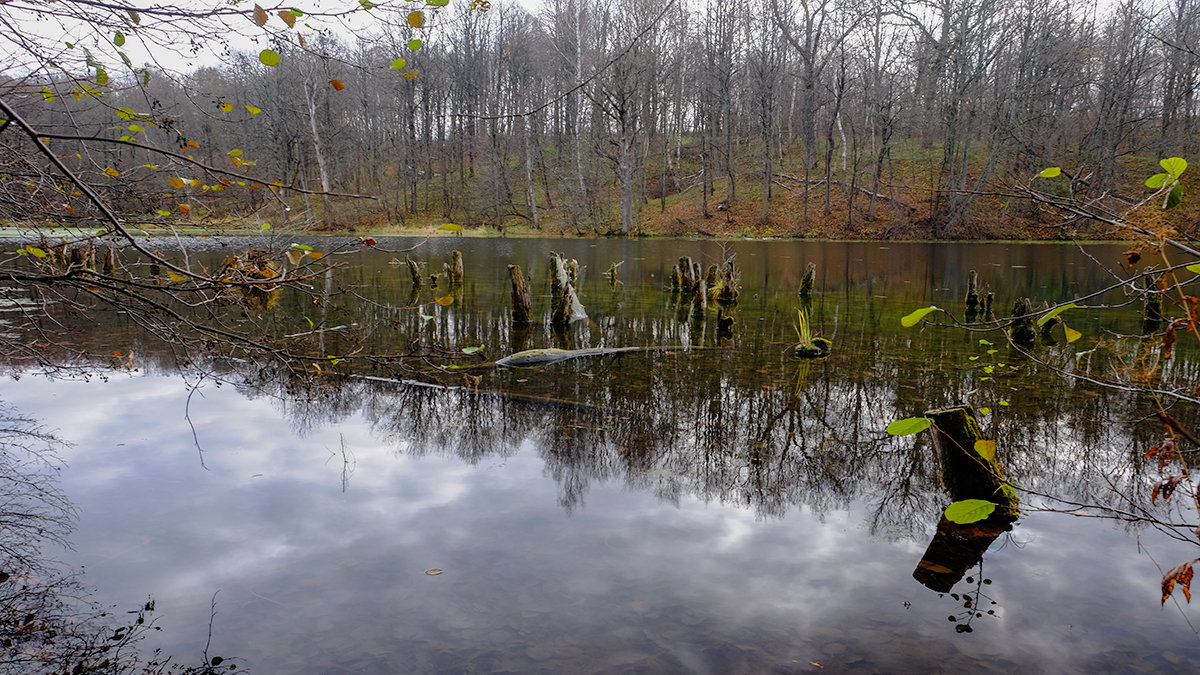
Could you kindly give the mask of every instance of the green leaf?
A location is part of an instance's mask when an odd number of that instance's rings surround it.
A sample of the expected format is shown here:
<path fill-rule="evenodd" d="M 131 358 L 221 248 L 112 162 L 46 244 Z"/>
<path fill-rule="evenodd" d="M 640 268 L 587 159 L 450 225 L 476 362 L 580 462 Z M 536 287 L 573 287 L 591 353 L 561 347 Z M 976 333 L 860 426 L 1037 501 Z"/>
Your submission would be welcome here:
<path fill-rule="evenodd" d="M 996 510 L 997 504 L 986 500 L 976 499 L 968 499 L 951 503 L 945 510 L 944 515 L 947 520 L 957 524 L 968 524 L 984 520 Z"/>
<path fill-rule="evenodd" d="M 48 254 L 46 251 L 40 248 L 32 246 L 26 246 L 25 249 L 28 253 L 38 258 L 46 258 Z"/>
<path fill-rule="evenodd" d="M 401 58 L 396 58 L 392 63 L 390 68 L 393 70 L 402 70 L 406 67 L 407 63 L 405 59 Z"/>
<path fill-rule="evenodd" d="M 450 231 L 455 232 L 459 232 L 463 229 L 459 225 L 452 223 L 446 223 L 437 228 L 440 230 Z"/>
<path fill-rule="evenodd" d="M 925 417 L 913 417 L 894 421 L 889 424 L 886 429 L 887 433 L 894 436 L 899 436 L 915 434 L 920 432 L 932 426 L 932 419 Z"/>
<path fill-rule="evenodd" d="M 407 44 L 408 49 L 415 51 L 419 50 L 423 46 L 423 42 L 419 39 L 411 39 Z"/>
<path fill-rule="evenodd" d="M 1036 323 L 1039 327 L 1042 326 L 1050 320 L 1067 310 L 1078 307 L 1079 306 L 1073 303 L 1069 303 L 1064 305 L 1054 308 L 1039 318 Z"/>
<path fill-rule="evenodd" d="M 302 11 L 294 8 L 288 10 L 293 16 L 297 17 L 301 17 L 304 15 Z"/>
<path fill-rule="evenodd" d="M 294 248 L 306 251 L 312 251 L 314 250 L 311 246 L 302 244 L 297 244 L 293 243 L 291 246 Z"/>
<path fill-rule="evenodd" d="M 271 224 L 265 222 L 260 225 L 260 230 L 267 230 L 272 228 Z"/>
<path fill-rule="evenodd" d="M 262 112 L 262 109 L 256 107 L 252 105 L 244 105 L 245 109 L 252 115 L 256 115 Z"/>
<path fill-rule="evenodd" d="M 140 15 L 137 11 L 132 9 L 128 9 L 127 12 L 131 21 L 136 25 L 140 24 Z"/>
<path fill-rule="evenodd" d="M 100 68 L 96 68 L 96 82 L 98 86 L 102 86 L 106 85 L 109 81 L 109 77 L 104 69 Z"/>
<path fill-rule="evenodd" d="M 233 149 L 228 151 L 228 155 L 232 157 L 241 157 L 244 155 L 244 151 L 240 149 Z"/>
<path fill-rule="evenodd" d="M 993 343 L 985 339 L 981 338 L 979 341 L 979 345 L 989 346 L 993 344 Z"/>
<path fill-rule="evenodd" d="M 1169 176 L 1165 173 L 1159 173 L 1153 175 L 1144 182 L 1147 188 L 1157 189 L 1162 188 L 1166 183 Z"/>
<path fill-rule="evenodd" d="M 141 132 L 145 130 L 142 126 L 136 124 L 132 124 L 127 127 L 127 129 L 132 132 Z"/>
<path fill-rule="evenodd" d="M 1163 208 L 1167 210 L 1174 208 L 1180 204 L 1183 198 L 1182 193 L 1182 185 L 1176 184 L 1168 194 L 1165 200 Z"/>
<path fill-rule="evenodd" d="M 1170 175 L 1172 179 L 1178 178 L 1187 168 L 1188 164 L 1183 158 L 1177 157 L 1162 159 L 1159 163 L 1166 173 Z"/>
<path fill-rule="evenodd" d="M 267 66 L 272 67 L 278 65 L 280 61 L 280 55 L 272 49 L 265 49 L 260 52 L 259 57 L 260 62 Z"/>
<path fill-rule="evenodd" d="M 41 87 L 41 93 L 45 101 L 54 101 L 56 97 L 52 90 L 47 87 Z"/>
<path fill-rule="evenodd" d="M 978 412 L 982 415 L 987 415 L 991 413 L 990 408 L 986 407 L 981 407 Z"/>
<path fill-rule="evenodd" d="M 162 209 L 157 209 L 156 213 L 161 216 L 169 216 L 171 215 L 171 211 Z"/>
<path fill-rule="evenodd" d="M 1034 177 L 1049 178 L 1058 177 L 1061 173 L 1061 168 L 1056 166 L 1057 167 L 1049 167 L 1044 169 Z"/>
<path fill-rule="evenodd" d="M 426 5 L 433 7 L 444 7 L 449 4 L 449 0 L 426 0 Z"/>
<path fill-rule="evenodd" d="M 910 327 L 914 326 L 922 320 L 926 316 L 935 311 L 940 311 L 940 308 L 933 306 L 919 309 L 901 318 L 901 323 L 903 327 Z"/>
<path fill-rule="evenodd" d="M 369 0 L 359 0 L 359 4 L 363 9 L 368 10 L 372 9 L 375 5 Z"/>
<path fill-rule="evenodd" d="M 1188 265 L 1185 269 L 1188 271 L 1198 274 L 1200 274 L 1200 263 L 1194 263 L 1196 264 Z"/>
<path fill-rule="evenodd" d="M 115 35 L 113 41 L 116 46 L 119 47 L 123 46 L 125 44 L 126 38 L 122 32 L 118 31 Z"/>
<path fill-rule="evenodd" d="M 473 347 L 464 347 L 461 351 L 465 354 L 473 354 L 479 352 L 484 348 L 481 346 L 475 346 Z"/>

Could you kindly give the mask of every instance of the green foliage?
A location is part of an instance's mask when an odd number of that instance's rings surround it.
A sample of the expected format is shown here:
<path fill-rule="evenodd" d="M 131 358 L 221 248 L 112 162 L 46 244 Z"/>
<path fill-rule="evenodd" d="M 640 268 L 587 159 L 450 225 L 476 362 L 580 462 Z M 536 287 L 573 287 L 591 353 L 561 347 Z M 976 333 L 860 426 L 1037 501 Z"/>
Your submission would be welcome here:
<path fill-rule="evenodd" d="M 1037 174 L 1035 177 L 1040 178 L 1049 178 L 1058 177 L 1061 173 L 1061 167 L 1048 167 Z"/>
<path fill-rule="evenodd" d="M 1187 168 L 1188 164 L 1182 157 L 1169 157 L 1158 162 L 1164 171 L 1153 175 L 1144 182 L 1147 187 L 1157 190 L 1170 186 L 1171 188 L 1165 197 L 1162 207 L 1165 210 L 1171 209 L 1182 203 L 1183 196 L 1182 187 L 1178 182 L 1179 178 Z"/>
<path fill-rule="evenodd" d="M 1051 310 L 1039 318 L 1036 323 L 1039 327 L 1042 326 L 1055 317 L 1067 310 L 1078 307 L 1079 306 L 1073 303 L 1069 303 L 1057 307 Z"/>
<path fill-rule="evenodd" d="M 990 501 L 978 499 L 968 499 L 951 503 L 945 510 L 944 515 L 948 521 L 958 524 L 968 524 L 984 520 L 995 511 L 998 505 Z"/>
<path fill-rule="evenodd" d="M 260 62 L 267 66 L 272 67 L 278 65 L 280 62 L 280 55 L 272 49 L 265 49 L 260 52 L 259 57 Z"/>
<path fill-rule="evenodd" d="M 927 417 L 913 417 L 894 421 L 889 424 L 886 429 L 887 433 L 894 436 L 912 435 L 920 432 L 932 426 L 932 420 Z"/>
<path fill-rule="evenodd" d="M 927 316 L 929 314 L 935 311 L 941 311 L 941 309 L 935 306 L 928 307 L 919 309 L 901 318 L 901 325 L 906 328 L 914 326 Z"/>

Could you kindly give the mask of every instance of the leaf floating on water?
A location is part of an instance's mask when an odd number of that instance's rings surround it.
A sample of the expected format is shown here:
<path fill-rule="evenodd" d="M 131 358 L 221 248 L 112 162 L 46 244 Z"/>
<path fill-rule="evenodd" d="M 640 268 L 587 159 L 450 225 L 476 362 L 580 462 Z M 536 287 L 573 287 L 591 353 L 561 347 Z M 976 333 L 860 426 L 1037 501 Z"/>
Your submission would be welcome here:
<path fill-rule="evenodd" d="M 436 568 L 432 568 L 425 571 L 426 575 L 434 576 L 442 574 L 444 570 Z"/>
<path fill-rule="evenodd" d="M 257 473 L 252 475 L 251 478 L 255 478 L 262 477 L 265 475 L 261 473 Z"/>
<path fill-rule="evenodd" d="M 444 296 L 442 297 L 435 297 L 434 300 L 438 305 L 445 306 L 449 306 L 453 304 L 455 300 L 453 296 Z"/>

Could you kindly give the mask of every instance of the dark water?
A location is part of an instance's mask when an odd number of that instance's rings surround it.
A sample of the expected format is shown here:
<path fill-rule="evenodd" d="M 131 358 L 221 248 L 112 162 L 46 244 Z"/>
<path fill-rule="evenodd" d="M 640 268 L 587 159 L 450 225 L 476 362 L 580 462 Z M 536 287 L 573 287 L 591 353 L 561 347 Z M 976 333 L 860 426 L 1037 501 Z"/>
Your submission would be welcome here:
<path fill-rule="evenodd" d="M 1084 338 L 1038 346 L 1039 365 L 1007 349 L 1002 333 L 899 326 L 899 317 L 929 303 L 957 311 L 968 271 L 976 268 L 1006 308 L 1018 294 L 1053 303 L 1112 285 L 1120 247 L 1089 247 L 1096 263 L 1072 247 L 1007 245 L 435 240 L 413 254 L 436 270 L 452 249 L 463 250 L 468 280 L 459 294 L 426 289 L 419 310 L 383 307 L 410 303 L 408 274 L 382 252 L 352 260 L 329 283 L 364 299 L 319 307 L 304 295 L 283 296 L 264 318 L 282 335 L 305 331 L 310 319 L 365 338 L 373 349 L 442 348 L 464 366 L 530 347 L 669 345 L 679 349 L 566 362 L 536 370 L 484 371 L 475 391 L 461 389 L 459 372 L 430 377 L 398 363 L 344 364 L 336 332 L 321 346 L 334 372 L 445 382 L 450 390 L 327 377 L 306 381 L 234 367 L 202 379 L 194 368 L 179 372 L 153 344 L 118 323 L 73 336 L 94 353 L 133 352 L 138 371 L 100 370 L 87 381 L 42 378 L 29 370 L 0 384 L 0 397 L 58 430 L 70 443 L 58 481 L 81 515 L 63 560 L 83 567 L 99 601 L 124 608 L 155 598 L 162 629 L 145 643 L 194 662 L 205 643 L 213 594 L 217 607 L 209 653 L 237 657 L 254 672 L 1042 672 L 1193 672 L 1200 663 L 1197 608 L 1159 605 L 1161 572 L 1200 553 L 1157 529 L 1105 518 L 1104 505 L 1194 523 L 1196 511 L 1148 502 L 1157 467 L 1140 455 L 1163 435 L 1150 401 L 1062 377 L 1049 366 L 1107 377 L 1160 348 L 1137 339 L 1139 304 L 1063 315 Z M 936 589 L 913 578 L 948 502 L 928 433 L 895 439 L 883 431 L 890 421 L 959 402 L 990 410 L 980 419 L 1013 483 L 1022 489 L 1022 518 Z M 565 333 L 507 326 L 508 263 L 535 271 L 536 308 L 546 310 L 545 258 L 554 249 L 584 265 L 580 296 L 591 318 Z M 674 305 L 664 282 L 680 254 L 714 263 L 733 254 L 744 282 L 732 338 L 717 334 L 715 309 L 700 323 Z M 791 357 L 799 277 L 810 260 L 820 271 L 811 309 L 814 331 L 835 341 L 830 358 L 804 362 Z M 1195 380 L 1196 340 L 1182 338 L 1162 386 Z M 1188 425 L 1199 416 L 1181 405 L 1172 412 Z M 600 274 L 620 260 L 615 287 Z M 1093 303 L 1129 300 L 1119 288 Z"/>

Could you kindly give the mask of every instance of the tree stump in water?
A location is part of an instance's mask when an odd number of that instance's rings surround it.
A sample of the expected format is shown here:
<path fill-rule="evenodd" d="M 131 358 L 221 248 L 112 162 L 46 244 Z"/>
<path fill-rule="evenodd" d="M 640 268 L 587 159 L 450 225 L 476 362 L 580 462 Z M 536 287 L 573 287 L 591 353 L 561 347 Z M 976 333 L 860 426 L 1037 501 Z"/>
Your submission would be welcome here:
<path fill-rule="evenodd" d="M 462 253 L 458 250 L 452 252 L 452 263 L 444 263 L 444 270 L 451 284 L 462 283 L 464 278 L 464 269 Z"/>
<path fill-rule="evenodd" d="M 981 305 L 981 301 L 978 286 L 978 275 L 975 269 L 971 269 L 969 275 L 964 303 L 968 314 L 973 314 L 977 312 Z"/>
<path fill-rule="evenodd" d="M 1009 330 L 1009 336 L 1013 343 L 1024 349 L 1031 349 L 1035 344 L 1037 335 L 1033 325 L 1033 321 L 1030 315 L 1032 311 L 1030 300 L 1026 298 L 1018 298 L 1014 303 L 1012 310 L 1013 321 Z"/>
<path fill-rule="evenodd" d="M 802 277 L 798 293 L 802 297 L 811 297 L 815 282 L 815 275 L 816 267 L 815 263 L 809 262 Z"/>
<path fill-rule="evenodd" d="M 525 324 L 530 323 L 532 318 L 531 297 L 530 290 L 527 285 L 520 267 L 516 265 L 508 265 L 512 288 L 512 324 Z"/>
<path fill-rule="evenodd" d="M 1012 488 L 1005 483 L 1002 470 L 995 458 L 995 443 L 986 440 L 975 418 L 972 406 L 958 406 L 950 408 L 926 411 L 925 416 L 933 420 L 934 444 L 939 453 L 942 482 L 953 500 L 980 499 L 995 502 L 1005 511 L 1014 512 L 1020 501 Z"/>
<path fill-rule="evenodd" d="M 412 283 L 414 289 L 420 289 L 424 284 L 424 280 L 417 263 L 407 256 L 405 260 L 409 270 Z"/>

